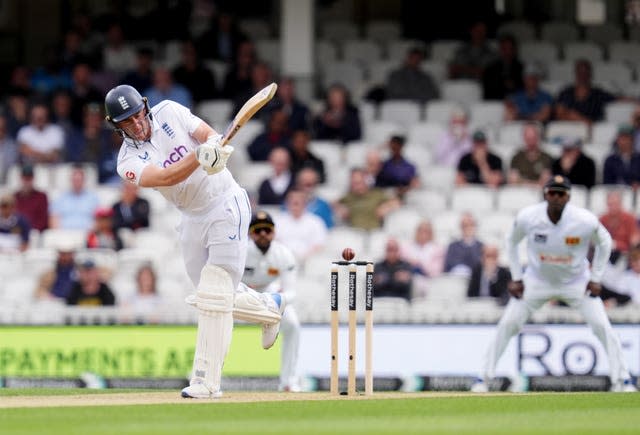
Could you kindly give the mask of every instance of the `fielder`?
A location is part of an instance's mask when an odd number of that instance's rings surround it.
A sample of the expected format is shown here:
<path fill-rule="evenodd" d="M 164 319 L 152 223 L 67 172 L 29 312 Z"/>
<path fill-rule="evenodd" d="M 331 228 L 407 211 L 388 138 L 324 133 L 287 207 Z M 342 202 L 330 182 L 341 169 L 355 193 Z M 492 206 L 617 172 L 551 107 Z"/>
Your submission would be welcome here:
<path fill-rule="evenodd" d="M 295 309 L 291 304 L 296 294 L 296 262 L 293 253 L 283 244 L 274 240 L 275 234 L 273 221 L 270 215 L 263 211 L 258 211 L 252 218 L 249 229 L 252 241 L 249 245 L 243 282 L 252 288 L 260 292 L 281 294 L 286 301 L 286 307 L 282 316 L 281 329 L 284 334 L 282 344 L 281 367 L 279 391 L 300 392 L 300 387 L 297 372 L 297 365 L 300 330 L 300 324 Z"/>
<path fill-rule="evenodd" d="M 182 390 L 182 396 L 188 398 L 208 398 L 221 396 L 221 377 L 224 360 L 230 344 L 234 318 L 266 324 L 263 328 L 263 341 L 269 348 L 277 336 L 284 301 L 277 295 L 263 295 L 245 288 L 237 290 L 244 269 L 248 244 L 247 233 L 251 212 L 247 194 L 236 182 L 225 164 L 234 148 L 220 145 L 222 137 L 211 127 L 180 104 L 166 100 L 150 108 L 147 101 L 132 86 L 120 85 L 110 90 L 105 97 L 106 120 L 123 136 L 123 142 L 118 156 L 117 171 L 122 178 L 139 186 L 155 188 L 182 212 L 181 221 L 178 227 L 186 269 L 197 292 L 186 301 L 196 307 L 199 313 L 197 339 L 190 385 Z"/>
<path fill-rule="evenodd" d="M 636 391 L 624 361 L 619 340 L 612 328 L 599 295 L 601 288 L 600 282 L 611 251 L 612 238 L 597 217 L 587 210 L 568 204 L 571 186 L 568 178 L 556 174 L 546 184 L 544 190 L 545 202 L 527 207 L 520 211 L 507 238 L 507 248 L 512 279 L 509 285 L 509 291 L 512 296 L 498 325 L 495 337 L 489 346 L 485 360 L 483 377 L 478 379 L 471 389 L 476 392 L 487 392 L 488 388 L 486 381 L 494 377 L 497 363 L 512 336 L 518 333 L 531 314 L 552 298 L 562 299 L 572 307 L 579 310 L 608 354 L 612 391 Z M 527 251 L 528 265 L 523 273 L 518 254 L 518 245 L 525 236 L 527 241 Z M 596 246 L 590 270 L 587 256 L 591 242 Z"/>

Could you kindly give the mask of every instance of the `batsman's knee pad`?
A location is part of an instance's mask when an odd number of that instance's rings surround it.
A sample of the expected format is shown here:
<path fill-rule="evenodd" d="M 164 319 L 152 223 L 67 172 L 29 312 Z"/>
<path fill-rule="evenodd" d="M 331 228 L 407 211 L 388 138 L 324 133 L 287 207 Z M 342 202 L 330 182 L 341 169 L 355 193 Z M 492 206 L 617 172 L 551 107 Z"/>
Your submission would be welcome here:
<path fill-rule="evenodd" d="M 283 305 L 278 306 L 270 294 L 257 292 L 241 283 L 236 292 L 233 310 L 233 315 L 235 319 L 255 323 L 275 324 L 281 320 L 281 310 Z M 283 300 L 280 304 L 284 304 Z"/>
<path fill-rule="evenodd" d="M 221 313 L 232 312 L 234 301 L 234 292 L 232 278 L 223 268 L 213 265 L 208 264 L 203 267 L 201 272 L 199 284 L 195 295 L 190 295 L 186 300 L 187 303 L 195 307 L 203 314 Z"/>

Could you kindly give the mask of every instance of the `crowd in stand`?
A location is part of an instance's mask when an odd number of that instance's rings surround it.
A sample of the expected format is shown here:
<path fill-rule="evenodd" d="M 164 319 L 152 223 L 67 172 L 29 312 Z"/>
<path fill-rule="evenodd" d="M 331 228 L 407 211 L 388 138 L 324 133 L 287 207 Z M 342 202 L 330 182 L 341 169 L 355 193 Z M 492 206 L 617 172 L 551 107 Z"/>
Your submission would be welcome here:
<path fill-rule="evenodd" d="M 404 206 L 407 192 L 422 188 L 428 173 L 418 173 L 418 164 L 404 155 L 406 136 L 392 134 L 386 143 L 369 150 L 363 166 L 351 168 L 344 195 L 335 201 L 324 199 L 316 191 L 330 176 L 325 161 L 313 152 L 313 140 L 335 140 L 347 146 L 363 137 L 364 124 L 346 86 L 337 82 L 324 90 L 322 108 L 313 110 L 297 98 L 293 79 L 275 76 L 272 66 L 257 57 L 254 43 L 237 28 L 231 15 L 219 14 L 199 37 L 182 42 L 180 63 L 171 69 L 157 62 L 157 53 L 145 45 L 134 50 L 118 21 L 107 24 L 104 31 L 93 30 L 88 16 L 80 16 L 64 35 L 58 49 L 48 48 L 42 64 L 32 69 L 17 64 L 11 72 L 9 83 L 2 90 L 2 110 L 0 114 L 0 180 L 5 184 L 10 167 L 20 166 L 21 184 L 17 191 L 5 193 L 0 199 L 0 250 L 27 251 L 31 228 L 42 232 L 52 228 L 86 230 L 85 248 L 120 250 L 126 245 L 119 230 L 149 228 L 150 205 L 131 183 L 122 184 L 121 200 L 103 208 L 95 192 L 86 187 L 84 163 L 96 165 L 99 184 L 121 186 L 114 166 L 122 139 L 104 123 L 103 102 L 105 90 L 120 82 L 137 87 L 152 105 L 164 99 L 174 100 L 194 110 L 201 101 L 222 98 L 232 101 L 237 110 L 252 94 L 275 79 L 280 85 L 275 98 L 256 116 L 266 127 L 246 148 L 250 162 L 268 162 L 273 170 L 254 193 L 255 206 L 281 207 L 277 217 L 278 237 L 292 249 L 301 264 L 323 250 L 331 230 L 339 225 L 371 231 L 383 228 L 385 217 Z M 482 85 L 485 99 L 504 101 L 506 121 L 526 120 L 520 148 L 507 163 L 493 151 L 486 132 L 471 129 L 465 109 L 455 110 L 443 135 L 433 149 L 434 164 L 456 169 L 455 186 L 480 185 L 495 188 L 509 184 L 541 187 L 551 174 L 566 174 L 574 185 L 592 188 L 598 180 L 637 189 L 640 184 L 640 107 L 628 122 L 620 126 L 605 161 L 599 166 L 581 148 L 582 142 L 574 137 L 562 138 L 558 158 L 543 151 L 543 127 L 550 120 L 579 120 L 591 125 L 603 119 L 606 105 L 618 99 L 633 101 L 634 96 L 614 95 L 592 84 L 591 64 L 583 58 L 575 62 L 575 81 L 554 96 L 540 89 L 541 65 L 522 63 L 517 52 L 518 42 L 510 35 L 500 36 L 497 52 L 488 42 L 486 26 L 479 21 L 471 27 L 470 39 L 457 50 L 449 66 L 449 78 L 475 80 Z M 508 270 L 498 264 L 499 248 L 478 238 L 476 216 L 466 212 L 460 218 L 461 238 L 444 247 L 435 241 L 432 224 L 426 219 L 416 227 L 414 240 L 399 240 L 390 236 L 376 269 L 376 296 L 410 299 L 428 293 L 428 279 L 448 272 L 469 277 L 468 297 L 494 297 L 503 304 L 507 297 Z M 608 211 L 600 218 L 615 239 L 612 265 L 622 258 L 630 266 L 607 282 L 609 304 L 640 301 L 640 234 L 638 217 L 623 208 L 620 193 L 613 191 L 607 199 Z M 102 274 L 91 260 L 74 264 L 72 252 L 60 248 L 55 269 L 39 282 L 38 298 L 62 298 L 70 305 L 118 305 L 108 284 L 109 276 Z M 366 97 L 378 102 L 388 99 L 425 102 L 440 97 L 436 80 L 420 68 L 425 52 L 411 47 L 404 62 L 391 72 L 385 85 L 371 90 Z M 34 166 L 73 163 L 69 189 L 52 197 L 34 187 Z M 154 269 L 147 267 L 137 275 L 140 290 L 129 304 L 134 312 L 144 312 L 157 303 Z M 228 66 L 222 85 L 203 60 L 214 59 Z"/>

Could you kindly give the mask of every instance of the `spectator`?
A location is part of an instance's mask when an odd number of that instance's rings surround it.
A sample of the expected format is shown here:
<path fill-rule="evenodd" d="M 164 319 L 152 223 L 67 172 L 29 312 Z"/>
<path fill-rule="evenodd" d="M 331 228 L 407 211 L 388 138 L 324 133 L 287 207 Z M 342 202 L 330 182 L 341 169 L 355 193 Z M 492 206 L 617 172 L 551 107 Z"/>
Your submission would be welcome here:
<path fill-rule="evenodd" d="M 634 247 L 629 254 L 629 268 L 622 272 L 621 276 L 618 282 L 618 286 L 616 289 L 620 294 L 628 296 L 635 305 L 640 305 L 640 247 Z"/>
<path fill-rule="evenodd" d="M 53 94 L 51 101 L 51 119 L 53 123 L 61 127 L 63 131 L 65 140 L 64 154 L 61 158 L 65 161 L 68 161 L 75 156 L 69 155 L 69 142 L 74 140 L 74 138 L 80 134 L 81 129 L 76 124 L 72 116 L 73 101 L 71 95 L 68 90 L 60 89 Z"/>
<path fill-rule="evenodd" d="M 321 183 L 325 183 L 325 173 L 324 162 L 309 150 L 310 134 L 307 130 L 297 130 L 292 134 L 290 154 L 292 166 L 292 171 L 296 176 L 302 169 L 309 168 L 313 169 L 318 175 Z"/>
<path fill-rule="evenodd" d="M 328 88 L 324 107 L 319 116 L 315 118 L 314 123 L 315 136 L 317 139 L 330 140 L 337 140 L 345 143 L 350 141 L 359 140 L 361 137 L 361 127 L 358 110 L 351 102 L 347 89 L 342 84 L 334 84 Z"/>
<path fill-rule="evenodd" d="M 294 179 L 290 169 L 290 160 L 289 153 L 285 148 L 279 147 L 273 149 L 269 155 L 269 163 L 272 168 L 272 175 L 263 181 L 260 185 L 258 193 L 258 204 L 263 205 L 278 205 L 282 203 L 289 190 L 293 187 Z"/>
<path fill-rule="evenodd" d="M 626 256 L 632 246 L 640 242 L 640 233 L 634 215 L 624 209 L 621 191 L 613 190 L 608 193 L 606 198 L 607 208 L 607 212 L 600 217 L 600 221 L 609 232 L 613 240 L 610 261 L 615 264 L 621 256 Z"/>
<path fill-rule="evenodd" d="M 376 186 L 384 188 L 389 187 L 393 187 L 397 189 L 398 196 L 403 196 L 408 190 L 419 186 L 419 180 L 415 165 L 407 160 L 402 153 L 405 142 L 405 136 L 394 135 L 389 140 L 388 145 L 390 152 L 389 158 L 383 162 L 382 167 L 376 178 Z"/>
<path fill-rule="evenodd" d="M 0 184 L 5 184 L 7 180 L 7 173 L 12 166 L 18 162 L 19 156 L 18 146 L 14 139 L 9 134 L 6 116 L 0 115 Z"/>
<path fill-rule="evenodd" d="M 67 30 L 63 37 L 62 46 L 57 56 L 60 61 L 60 68 L 65 73 L 69 73 L 75 65 L 85 59 L 81 51 L 81 47 L 82 41 L 80 33 L 75 29 L 72 28 Z"/>
<path fill-rule="evenodd" d="M 249 156 L 252 161 L 266 161 L 273 150 L 280 147 L 289 148 L 291 137 L 288 128 L 288 122 L 286 114 L 281 111 L 273 111 L 268 122 L 266 130 L 258 135 L 249 145 L 247 149 Z"/>
<path fill-rule="evenodd" d="M 35 296 L 38 299 L 52 299 L 65 300 L 70 294 L 76 275 L 75 255 L 73 247 L 68 243 L 63 242 L 58 244 L 57 249 L 57 256 L 55 264 L 53 268 L 44 272 L 39 278 Z"/>
<path fill-rule="evenodd" d="M 470 213 L 467 212 L 462 214 L 460 222 L 462 237 L 450 243 L 447 249 L 444 268 L 445 272 L 450 273 L 458 274 L 469 277 L 474 267 L 481 262 L 482 254 L 483 244 L 477 237 L 477 227 L 475 219 Z"/>
<path fill-rule="evenodd" d="M 39 95 L 44 96 L 49 96 L 57 90 L 70 88 L 71 84 L 71 70 L 66 68 L 62 69 L 62 62 L 55 44 L 48 44 L 42 48 L 42 57 L 40 61 L 40 65 L 35 68 L 30 78 L 30 86 L 29 93 L 32 90 Z"/>
<path fill-rule="evenodd" d="M 119 76 L 123 75 L 135 67 L 136 61 L 136 55 L 134 49 L 126 43 L 124 32 L 120 24 L 114 22 L 109 25 L 106 32 L 106 43 L 103 47 L 103 63 L 105 69 Z"/>
<path fill-rule="evenodd" d="M 124 311 L 130 316 L 132 316 L 136 323 L 140 324 L 147 323 L 157 323 L 159 320 L 158 312 L 162 305 L 163 301 L 157 290 L 157 277 L 153 265 L 146 263 L 139 267 L 135 275 L 136 291 L 125 303 Z"/>
<path fill-rule="evenodd" d="M 272 71 L 268 64 L 262 61 L 258 61 L 252 65 L 250 76 L 250 86 L 246 89 L 238 94 L 234 99 L 234 105 L 233 114 L 238 113 L 244 104 L 257 93 L 273 82 L 272 75 Z M 261 121 L 266 125 L 270 118 L 271 113 L 274 109 L 274 102 L 270 101 L 259 111 L 254 116 L 252 119 Z"/>
<path fill-rule="evenodd" d="M 151 87 L 153 83 L 153 62 L 154 54 L 152 49 L 145 47 L 137 49 L 135 68 L 127 72 L 120 81 L 120 84 L 126 84 L 132 86 L 137 89 L 147 89 Z"/>
<path fill-rule="evenodd" d="M 408 50 L 403 65 L 389 74 L 386 87 L 386 95 L 387 99 L 403 100 L 413 100 L 422 103 L 439 98 L 439 91 L 431 75 L 421 69 L 421 64 L 424 59 L 424 52 L 419 48 L 415 47 Z"/>
<path fill-rule="evenodd" d="M 150 205 L 148 201 L 138 195 L 138 186 L 134 183 L 123 181 L 121 185 L 121 199 L 113 205 L 113 226 L 116 231 L 122 228 L 128 228 L 134 231 L 141 228 L 149 228 L 149 223 Z"/>
<path fill-rule="evenodd" d="M 192 40 L 186 40 L 182 46 L 182 63 L 177 66 L 173 71 L 173 75 L 175 82 L 185 87 L 190 93 L 195 104 L 205 100 L 212 99 L 217 96 L 215 78 L 211 71 L 205 67 L 199 57 Z"/>
<path fill-rule="evenodd" d="M 526 64 L 523 75 L 523 89 L 519 90 L 507 96 L 505 102 L 505 117 L 507 121 L 520 120 L 536 121 L 542 123 L 548 122 L 551 118 L 554 101 L 552 95 L 540 88 L 539 84 L 542 77 L 542 72 L 539 66 L 534 63 Z"/>
<path fill-rule="evenodd" d="M 471 151 L 463 156 L 458 165 L 457 170 L 456 185 L 460 186 L 468 184 L 483 184 L 489 187 L 496 188 L 500 186 L 504 180 L 502 166 L 502 160 L 496 155 L 489 151 L 486 136 L 483 132 L 478 130 L 473 135 L 472 139 L 473 146 Z"/>
<path fill-rule="evenodd" d="M 115 305 L 115 297 L 109 286 L 102 280 L 99 269 L 92 260 L 86 260 L 77 266 L 77 280 L 74 280 L 69 294 L 66 300 L 67 305 L 80 306 L 111 306 Z"/>
<path fill-rule="evenodd" d="M 276 225 L 278 229 L 276 235 L 276 239 L 290 249 L 293 253 L 298 263 L 303 265 L 307 259 L 324 248 L 328 236 L 327 229 L 322 219 L 307 210 L 307 197 L 305 193 L 294 189 L 287 193 L 285 202 L 286 210 L 284 213 L 279 213 L 276 217 Z"/>
<path fill-rule="evenodd" d="M 570 138 L 564 138 L 562 144 L 562 153 L 560 157 L 555 160 L 552 165 L 552 175 L 563 175 L 569 178 L 570 182 L 575 185 L 582 185 L 591 189 L 595 184 L 595 161 L 581 151 L 582 142 L 580 139 Z"/>
<path fill-rule="evenodd" d="M 614 144 L 614 152 L 605 159 L 603 171 L 603 184 L 616 184 L 629 185 L 636 191 L 640 185 L 640 153 L 634 151 L 633 136 L 633 126 L 626 124 L 619 128 L 617 137 Z"/>
<path fill-rule="evenodd" d="M 319 177 L 317 171 L 311 168 L 307 167 L 300 170 L 297 174 L 295 178 L 296 179 L 295 188 L 305 193 L 306 194 L 307 210 L 321 218 L 328 229 L 331 229 L 334 225 L 333 211 L 329 203 L 317 196 L 316 189 L 319 182 Z"/>
<path fill-rule="evenodd" d="M 72 100 L 72 119 L 78 128 L 82 127 L 84 108 L 87 104 L 94 103 L 101 105 L 103 104 L 103 93 L 92 85 L 92 77 L 93 73 L 89 63 L 81 62 L 74 66 L 72 74 L 72 86 L 71 90 Z"/>
<path fill-rule="evenodd" d="M 300 130 L 308 131 L 310 128 L 310 112 L 308 107 L 298 99 L 296 95 L 294 78 L 289 77 L 285 77 L 279 80 L 277 92 L 273 100 L 269 105 L 274 110 L 279 110 L 287 114 L 288 118 L 289 131 L 294 132 Z"/>
<path fill-rule="evenodd" d="M 123 243 L 117 232 L 114 230 L 113 221 L 114 212 L 112 208 L 98 208 L 94 214 L 94 225 L 92 230 L 88 233 L 86 241 L 86 247 L 90 249 L 111 249 L 117 251 L 123 248 Z"/>
<path fill-rule="evenodd" d="M 504 305 L 508 302 L 509 296 L 507 287 L 511 277 L 509 269 L 498 264 L 498 258 L 499 256 L 498 247 L 494 245 L 485 245 L 482 250 L 482 261 L 473 267 L 470 280 L 468 284 L 467 296 L 470 298 L 479 297 L 490 297 L 495 298 L 500 305 Z"/>
<path fill-rule="evenodd" d="M 107 127 L 104 121 L 104 114 L 102 109 L 102 105 L 95 103 L 90 103 L 83 108 L 83 123 L 82 128 L 75 131 L 67 140 L 67 161 L 74 162 L 83 162 L 97 164 L 105 153 L 111 148 L 113 130 Z"/>
<path fill-rule="evenodd" d="M 239 43 L 235 61 L 228 70 L 226 75 L 222 92 L 223 98 L 234 100 L 237 96 L 248 92 L 252 87 L 251 78 L 251 74 L 253 67 L 257 60 L 254 44 L 250 40 L 245 40 Z"/>
<path fill-rule="evenodd" d="M 576 121 L 582 121 L 590 125 L 594 122 L 604 120 L 604 107 L 609 103 L 616 99 L 613 95 L 599 88 L 592 85 L 592 70 L 591 63 L 585 59 L 579 59 L 575 61 L 575 79 L 574 84 L 563 89 L 557 97 L 555 111 L 557 120 Z"/>
<path fill-rule="evenodd" d="M 387 297 L 401 298 L 410 302 L 412 296 L 411 292 L 412 288 L 412 265 L 400 258 L 400 247 L 397 240 L 391 238 L 386 241 L 385 255 L 382 261 L 375 263 L 374 286 L 374 298 Z"/>
<path fill-rule="evenodd" d="M 28 92 L 13 88 L 9 92 L 6 99 L 6 115 L 7 129 L 10 137 L 15 139 L 20 129 L 28 124 L 29 120 L 29 112 Z"/>
<path fill-rule="evenodd" d="M 93 222 L 93 215 L 99 204 L 99 200 L 97 196 L 94 192 L 87 189 L 85 185 L 85 172 L 81 165 L 76 164 L 72 169 L 71 174 L 71 189 L 61 194 L 52 204 L 50 212 L 50 217 L 49 228 L 55 228 L 85 230 L 87 231 L 91 229 Z"/>
<path fill-rule="evenodd" d="M 364 170 L 358 168 L 351 171 L 349 192 L 333 205 L 335 214 L 345 223 L 353 227 L 368 230 L 380 228 L 386 215 L 401 206 L 400 201 L 396 198 L 390 197 L 383 189 L 377 188 L 370 188 L 366 182 L 366 174 Z"/>
<path fill-rule="evenodd" d="M 541 188 L 551 175 L 551 169 L 553 162 L 553 157 L 541 149 L 541 131 L 540 124 L 533 122 L 528 122 L 522 127 L 524 147 L 517 151 L 511 161 L 508 179 L 509 184 L 520 185 L 537 186 Z"/>
<path fill-rule="evenodd" d="M 515 38 L 511 35 L 504 35 L 499 37 L 499 50 L 498 57 L 487 65 L 482 75 L 483 94 L 485 100 L 504 100 L 506 96 L 522 89 L 523 87 L 523 66 L 518 56 L 518 50 Z"/>
<path fill-rule="evenodd" d="M 16 212 L 15 202 L 15 198 L 12 194 L 6 193 L 0 194 L 0 252 L 8 252 L 13 253 L 26 251 L 29 246 L 29 233 L 31 228 L 26 218 L 20 214 Z"/>
<path fill-rule="evenodd" d="M 55 124 L 50 123 L 49 118 L 49 108 L 43 103 L 37 103 L 30 109 L 30 121 L 29 125 L 22 127 L 18 132 L 17 139 L 21 160 L 25 163 L 35 164 L 38 163 L 49 163 L 58 162 L 63 151 L 65 138 L 64 133 L 61 127 Z"/>
<path fill-rule="evenodd" d="M 243 42 L 248 42 L 246 37 L 239 28 L 236 21 L 232 15 L 221 10 L 217 15 L 214 15 L 210 28 L 201 35 L 197 42 L 198 50 L 205 59 L 213 59 L 229 63 L 233 62 L 237 58 L 237 54 Z"/>
<path fill-rule="evenodd" d="M 27 219 L 32 228 L 41 232 L 48 228 L 49 214 L 48 198 L 46 193 L 36 189 L 34 185 L 34 168 L 30 165 L 23 165 L 21 169 L 21 186 L 15 194 L 16 210 Z"/>
<path fill-rule="evenodd" d="M 464 110 L 460 109 L 456 109 L 451 114 L 447 131 L 443 135 L 435 146 L 434 163 L 440 165 L 451 167 L 456 167 L 463 155 L 471 151 L 472 144 L 468 129 L 468 117 Z"/>
<path fill-rule="evenodd" d="M 485 69 L 488 64 L 496 58 L 496 53 L 490 46 L 487 40 L 487 27 L 485 23 L 481 21 L 476 21 L 471 26 L 469 32 L 470 39 L 457 49 L 449 66 L 449 77 L 452 79 L 462 79 L 481 80 Z"/>
<path fill-rule="evenodd" d="M 193 104 L 192 96 L 188 89 L 181 85 L 174 83 L 171 73 L 166 67 L 159 67 L 155 69 L 153 76 L 153 85 L 144 92 L 148 99 L 149 105 L 152 107 L 164 100 L 170 100 L 178 103 L 188 108 L 192 108 Z"/>
<path fill-rule="evenodd" d="M 443 273 L 445 249 L 434 240 L 433 228 L 430 221 L 425 220 L 420 222 L 416 228 L 414 237 L 412 241 L 401 244 L 401 258 L 413 266 L 413 272 L 426 277 L 436 277 Z"/>
<path fill-rule="evenodd" d="M 365 180 L 366 184 L 371 188 L 375 187 L 377 178 L 382 168 L 383 163 L 380 151 L 376 148 L 367 149 L 365 156 L 365 167 L 364 165 Z"/>

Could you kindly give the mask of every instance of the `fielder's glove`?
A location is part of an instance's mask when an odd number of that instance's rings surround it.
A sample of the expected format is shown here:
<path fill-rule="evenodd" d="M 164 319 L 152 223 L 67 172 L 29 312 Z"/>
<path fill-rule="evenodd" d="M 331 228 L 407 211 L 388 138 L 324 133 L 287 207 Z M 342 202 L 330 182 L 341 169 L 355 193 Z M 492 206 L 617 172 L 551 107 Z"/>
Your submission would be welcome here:
<path fill-rule="evenodd" d="M 196 147 L 195 151 L 197 160 L 206 172 L 210 175 L 215 174 L 221 171 L 226 167 L 226 162 L 234 149 L 231 145 L 221 146 L 222 135 L 219 134 L 214 136 L 209 136 L 206 142 Z"/>

